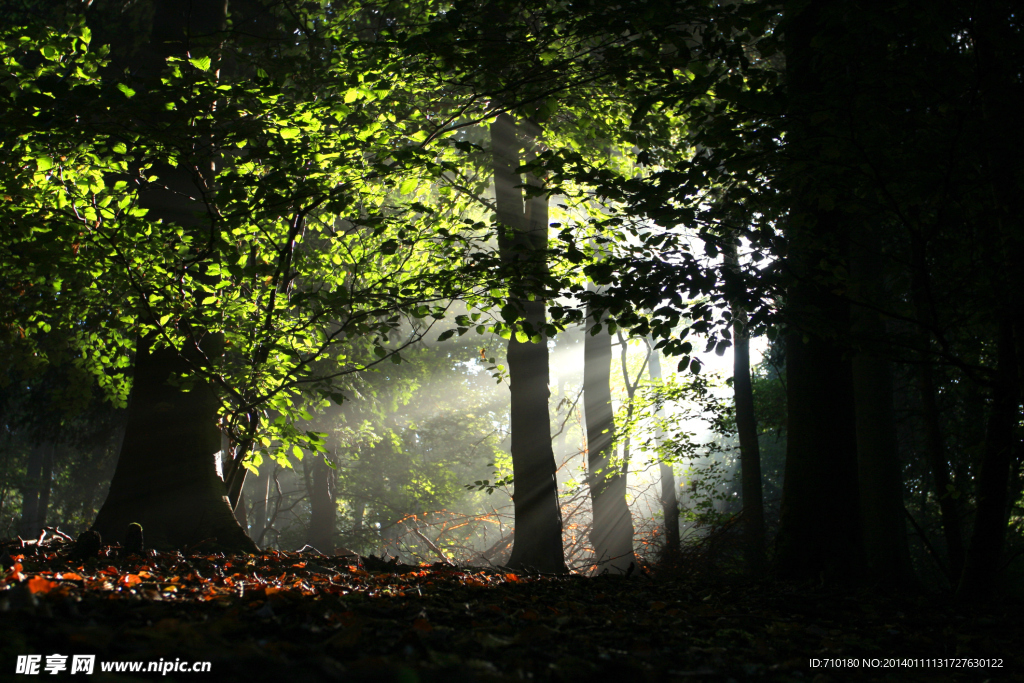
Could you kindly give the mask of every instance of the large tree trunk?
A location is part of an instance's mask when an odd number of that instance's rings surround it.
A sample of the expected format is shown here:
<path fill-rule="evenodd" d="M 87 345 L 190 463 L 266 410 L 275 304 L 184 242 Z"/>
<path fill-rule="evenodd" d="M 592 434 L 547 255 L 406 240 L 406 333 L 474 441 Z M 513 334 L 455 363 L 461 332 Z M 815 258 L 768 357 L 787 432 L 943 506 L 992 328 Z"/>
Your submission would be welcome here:
<path fill-rule="evenodd" d="M 217 546 L 234 551 L 255 551 L 256 547 L 236 520 L 227 498 L 224 483 L 217 474 L 216 460 L 219 456 L 220 434 L 217 425 L 217 398 L 206 382 L 198 382 L 190 392 L 184 392 L 168 384 L 171 375 L 184 371 L 184 362 L 173 349 L 150 350 L 149 340 L 141 340 L 136 353 L 136 368 L 123 445 L 107 498 L 93 526 L 107 542 L 123 541 L 127 525 L 136 522 L 143 526 L 147 546 L 168 549 L 190 546 L 212 538 Z"/>
<path fill-rule="evenodd" d="M 842 5 L 832 0 L 792 1 L 785 4 L 786 71 L 789 106 L 787 117 L 787 153 L 796 166 L 789 178 L 790 211 L 786 228 L 789 251 L 784 262 L 791 282 L 787 295 L 786 312 L 790 330 L 786 337 L 788 434 L 785 474 L 776 557 L 779 576 L 794 579 L 825 578 L 831 581 L 858 580 L 863 574 L 852 375 L 849 357 L 849 304 L 834 291 L 843 287 L 841 275 L 846 269 L 851 217 L 843 212 L 846 199 L 842 165 L 831 162 L 827 151 L 843 137 L 841 112 L 844 94 L 843 84 L 853 77 L 854 67 L 841 67 L 843 60 L 836 50 L 849 47 L 850 39 L 842 37 L 847 25 L 839 22 Z"/>
<path fill-rule="evenodd" d="M 1019 429 L 1021 418 L 1021 365 L 1024 361 L 1024 343 L 1019 322 L 1024 314 L 1024 277 L 1020 265 L 1024 255 L 1021 218 L 1024 207 L 1020 189 L 1022 170 L 1019 152 L 1024 139 L 1019 120 L 1024 94 L 1019 75 L 1019 9 L 1015 3 L 993 1 L 977 5 L 969 31 L 977 61 L 977 85 L 982 124 L 980 136 L 984 153 L 986 182 L 991 198 L 984 217 L 987 231 L 985 242 L 990 251 L 987 265 L 1000 275 L 993 283 L 995 289 L 996 367 L 991 382 L 992 398 L 984 449 L 977 480 L 975 517 L 957 597 L 968 600 L 988 598 L 993 594 L 1001 569 L 1009 506 L 1018 501 L 1008 499 L 1009 489 L 1019 490 L 1017 482 L 1010 484 L 1011 472 L 1018 472 L 1014 451 L 1020 448 Z"/>
<path fill-rule="evenodd" d="M 862 564 L 857 477 L 857 460 L 852 383 L 850 363 L 835 343 L 810 331 L 806 338 L 799 331 L 786 337 L 788 423 L 786 460 L 777 549 L 777 572 L 782 577 L 796 579 L 816 579 L 823 575 L 830 580 L 854 580 L 860 576 Z M 790 306 L 798 302 L 798 288 L 791 288 Z M 840 309 L 844 306 L 838 299 L 830 304 Z"/>
<path fill-rule="evenodd" d="M 511 448 L 514 476 L 514 506 L 516 538 L 509 563 L 512 567 L 534 569 L 545 572 L 565 572 L 560 509 L 557 496 L 556 465 L 552 448 L 548 406 L 549 392 L 548 350 L 545 340 L 520 342 L 513 335 L 509 342 L 507 354 L 511 397 Z M 521 181 L 515 170 L 520 164 L 520 142 L 516 123 L 509 115 L 501 114 L 491 126 L 497 214 L 503 230 L 498 241 L 502 259 L 506 264 L 519 263 L 524 272 L 535 271 L 535 277 L 525 274 L 516 285 L 527 288 L 539 288 L 536 277 L 546 274 L 545 256 L 548 226 L 546 196 L 532 197 L 524 203 Z M 542 335 L 546 314 L 544 298 L 536 296 L 532 302 L 522 297 L 516 302 L 525 312 L 525 319 L 537 333 Z"/>
<path fill-rule="evenodd" d="M 669 559 L 678 558 L 681 549 L 680 542 L 679 505 L 677 494 L 677 486 L 672 465 L 662 462 L 658 464 L 661 489 L 660 497 L 664 518 L 664 524 L 665 544 L 663 552 L 663 559 Z M 659 351 L 651 344 L 651 349 L 649 361 L 649 377 L 654 382 L 661 382 L 663 377 Z M 656 446 L 660 446 L 663 440 L 663 431 L 659 425 L 655 434 L 654 439 Z M 664 418 L 664 410 L 659 407 L 656 417 L 660 420 Z"/>
<path fill-rule="evenodd" d="M 159 548 L 175 548 L 213 539 L 216 546 L 233 551 L 253 551 L 257 549 L 235 518 L 223 483 L 216 471 L 221 438 L 217 426 L 217 398 L 209 384 L 199 380 L 188 393 L 169 385 L 167 380 L 188 370 L 188 364 L 173 348 L 152 349 L 153 338 L 145 338 L 138 342 L 132 393 L 124 439 L 108 496 L 93 526 L 107 542 L 122 541 L 128 525 L 138 521 L 143 527 L 147 545 Z M 227 2 L 194 3 L 188 0 L 165 0 L 156 2 L 151 39 L 135 61 L 136 74 L 145 79 L 158 78 L 167 56 L 184 56 L 201 36 L 212 36 L 224 27 Z M 164 167 L 156 170 L 165 189 L 144 191 L 139 202 L 149 210 L 148 218 L 187 227 L 195 226 L 201 178 L 196 176 L 197 169 Z M 191 360 L 200 362 L 199 354 L 215 359 L 223 346 L 217 335 L 194 329 L 189 331 L 202 350 Z"/>
<path fill-rule="evenodd" d="M 605 329 L 593 334 L 593 326 L 600 324 L 600 319 L 595 319 L 588 306 L 587 319 L 592 325 L 585 334 L 583 396 L 587 438 L 588 483 L 591 495 L 593 518 L 590 538 L 595 551 L 596 573 L 624 574 L 631 571 L 630 567 L 635 564 L 632 517 L 626 499 L 627 478 L 622 465 L 614 462 L 615 446 L 615 429 L 610 387 L 611 336 Z"/>
<path fill-rule="evenodd" d="M 733 384 L 737 427 L 740 449 L 741 486 L 746 559 L 748 570 L 752 575 L 759 576 L 766 571 L 765 527 L 759 443 L 750 371 L 749 335 L 746 328 L 747 316 L 741 305 L 734 299 L 730 304 L 733 323 Z M 724 253 L 725 266 L 734 273 L 739 274 L 739 268 L 736 244 L 730 240 Z"/>
<path fill-rule="evenodd" d="M 891 364 L 884 347 L 888 339 L 886 322 L 877 311 L 882 307 L 884 298 L 881 242 L 872 225 L 859 231 L 851 251 L 851 291 L 856 299 L 852 309 L 853 330 L 859 346 L 852 360 L 855 406 L 860 500 L 867 567 L 873 581 L 895 588 L 911 587 L 914 583 L 908 544 L 903 497 L 902 474 L 899 459 Z"/>

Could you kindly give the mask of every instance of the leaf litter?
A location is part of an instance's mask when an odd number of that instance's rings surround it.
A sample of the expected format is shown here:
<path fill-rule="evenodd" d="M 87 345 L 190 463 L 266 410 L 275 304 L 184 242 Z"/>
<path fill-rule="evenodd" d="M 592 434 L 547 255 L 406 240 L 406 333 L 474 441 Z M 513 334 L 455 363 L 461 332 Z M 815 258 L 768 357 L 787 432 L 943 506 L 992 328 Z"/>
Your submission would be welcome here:
<path fill-rule="evenodd" d="M 632 577 L 553 576 L 447 565 L 409 566 L 376 558 L 269 551 L 254 555 L 146 551 L 125 557 L 118 547 L 104 546 L 90 559 L 75 558 L 73 545 L 55 537 L 35 544 L 16 541 L 0 544 L 0 644 L 3 666 L 12 666 L 17 654 L 94 654 L 98 661 L 192 660 L 213 662 L 208 674 L 95 674 L 94 680 L 269 680 L 401 682 L 466 681 L 587 681 L 614 676 L 626 681 L 697 681 L 1007 680 L 1021 673 L 1019 601 L 979 607 L 956 606 L 943 596 L 892 596 L 865 589 L 844 591 L 813 585 L 691 580 L 681 568 L 654 570 Z M 863 660 L 921 660 L 959 658 L 1002 659 L 1003 669 L 937 667 L 871 668 Z M 861 666 L 838 669 L 812 668 L 809 660 L 857 660 Z"/>

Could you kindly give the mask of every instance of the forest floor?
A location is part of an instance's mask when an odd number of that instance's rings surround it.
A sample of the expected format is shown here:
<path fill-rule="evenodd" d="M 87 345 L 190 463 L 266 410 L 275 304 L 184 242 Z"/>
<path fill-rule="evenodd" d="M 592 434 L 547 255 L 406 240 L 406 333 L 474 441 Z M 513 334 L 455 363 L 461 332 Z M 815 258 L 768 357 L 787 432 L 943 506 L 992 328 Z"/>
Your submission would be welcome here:
<path fill-rule="evenodd" d="M 492 681 L 679 681 L 1024 680 L 1024 623 L 1019 602 L 1007 601 L 981 606 L 957 606 L 943 596 L 886 596 L 869 590 L 841 591 L 813 585 L 692 581 L 677 571 L 643 572 L 631 577 L 542 576 L 439 565 L 419 567 L 386 564 L 380 560 L 278 552 L 246 556 L 146 551 L 126 558 L 109 546 L 83 562 L 60 539 L 24 548 L 19 541 L 0 543 L 0 680 L 60 679 L 107 681 L 343 681 L 385 683 Z M 209 661 L 209 673 L 110 673 L 102 669 L 127 663 L 168 667 Z M 70 674 L 74 655 L 94 655 L 93 674 Z M 37 676 L 17 672 L 31 665 L 24 655 L 41 655 Z M 56 664 L 57 675 L 48 674 L 47 663 Z"/>

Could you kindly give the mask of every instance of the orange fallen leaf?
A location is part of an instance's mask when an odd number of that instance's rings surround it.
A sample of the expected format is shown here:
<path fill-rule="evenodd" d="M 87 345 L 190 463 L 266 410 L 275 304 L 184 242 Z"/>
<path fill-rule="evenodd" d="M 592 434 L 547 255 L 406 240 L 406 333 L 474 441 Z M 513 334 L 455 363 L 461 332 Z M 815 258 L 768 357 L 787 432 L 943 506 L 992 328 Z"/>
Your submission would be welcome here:
<path fill-rule="evenodd" d="M 83 581 L 84 577 L 76 573 L 68 572 L 58 576 L 64 580 L 70 580 Z"/>
<path fill-rule="evenodd" d="M 29 579 L 27 583 L 27 586 L 30 592 L 36 594 L 41 593 L 45 594 L 56 587 L 58 583 L 39 576 L 36 576 Z"/>
<path fill-rule="evenodd" d="M 126 586 L 131 586 L 136 585 L 142 583 L 142 579 L 138 575 L 132 574 L 126 574 L 120 578 L 119 582 Z"/>
<path fill-rule="evenodd" d="M 518 576 L 512 573 L 504 575 L 505 580 L 509 582 L 518 582 L 519 580 Z"/>

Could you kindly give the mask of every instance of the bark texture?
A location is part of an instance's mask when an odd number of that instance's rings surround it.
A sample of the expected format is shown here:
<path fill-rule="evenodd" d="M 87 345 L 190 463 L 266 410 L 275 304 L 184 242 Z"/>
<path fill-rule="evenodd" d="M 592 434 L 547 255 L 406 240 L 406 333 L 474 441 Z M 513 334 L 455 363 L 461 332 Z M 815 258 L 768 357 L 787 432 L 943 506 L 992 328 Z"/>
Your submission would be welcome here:
<path fill-rule="evenodd" d="M 737 427 L 740 447 L 741 486 L 746 559 L 748 570 L 752 575 L 762 575 L 766 570 L 765 528 L 760 453 L 750 370 L 749 335 L 746 328 L 747 316 L 741 304 L 734 297 L 730 303 L 733 322 L 733 385 Z M 730 241 L 724 254 L 725 266 L 732 272 L 738 274 L 739 268 L 736 245 Z"/>
<path fill-rule="evenodd" d="M 515 540 L 509 563 L 513 567 L 557 573 L 565 573 L 561 516 L 557 495 L 556 465 L 552 448 L 549 409 L 549 365 L 547 345 L 543 337 L 539 343 L 518 341 L 513 334 L 507 352 L 511 398 L 511 447 L 514 475 Z M 521 180 L 515 169 L 519 167 L 524 140 L 515 121 L 508 114 L 501 114 L 491 126 L 491 131 L 497 213 L 504 232 L 499 238 L 499 249 L 503 263 L 516 266 L 517 274 L 513 287 L 522 292 L 533 290 L 536 294 L 532 301 L 523 295 L 515 302 L 524 312 L 525 321 L 538 333 L 542 332 L 546 315 L 545 302 L 539 291 L 546 267 L 548 216 L 546 195 L 524 199 Z M 536 179 L 528 178 L 530 184 L 538 184 Z M 539 129 L 530 133 L 535 137 Z"/>
<path fill-rule="evenodd" d="M 335 471 L 326 463 L 325 457 L 316 457 L 312 465 L 312 489 L 310 493 L 311 514 L 308 543 L 322 552 L 329 555 L 334 554 L 336 540 L 335 535 L 335 529 L 337 510 L 335 499 Z"/>
<path fill-rule="evenodd" d="M 611 347 L 611 335 L 603 329 L 594 334 L 594 326 L 600 324 L 600 319 L 595 320 L 588 306 L 588 320 L 591 324 L 585 336 L 583 393 L 587 440 L 588 483 L 591 495 L 593 517 L 590 538 L 594 548 L 597 573 L 623 574 L 632 571 L 630 567 L 635 565 L 632 517 L 626 501 L 627 476 L 623 464 L 615 462 L 615 427 L 610 387 Z"/>
<path fill-rule="evenodd" d="M 675 558 L 679 556 L 680 545 L 679 504 L 677 493 L 677 487 L 673 467 L 669 464 L 662 462 L 659 466 L 660 490 L 660 500 L 664 517 L 664 525 L 665 543 L 663 554 L 664 558 Z M 659 351 L 652 344 L 649 362 L 649 376 L 652 382 L 661 382 L 663 377 Z M 659 426 L 654 438 L 656 445 L 660 446 L 663 440 L 663 432 Z M 664 412 L 660 407 L 656 416 L 660 421 L 664 416 Z"/>

